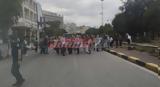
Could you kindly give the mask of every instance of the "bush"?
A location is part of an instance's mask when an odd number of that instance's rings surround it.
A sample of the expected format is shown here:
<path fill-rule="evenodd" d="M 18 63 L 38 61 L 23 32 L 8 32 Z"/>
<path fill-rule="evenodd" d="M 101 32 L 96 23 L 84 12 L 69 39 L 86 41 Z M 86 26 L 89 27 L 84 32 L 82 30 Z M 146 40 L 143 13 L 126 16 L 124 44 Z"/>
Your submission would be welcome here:
<path fill-rule="evenodd" d="M 151 42 L 151 39 L 147 37 L 140 37 L 136 40 L 135 41 L 135 42 L 142 43 L 147 43 Z"/>

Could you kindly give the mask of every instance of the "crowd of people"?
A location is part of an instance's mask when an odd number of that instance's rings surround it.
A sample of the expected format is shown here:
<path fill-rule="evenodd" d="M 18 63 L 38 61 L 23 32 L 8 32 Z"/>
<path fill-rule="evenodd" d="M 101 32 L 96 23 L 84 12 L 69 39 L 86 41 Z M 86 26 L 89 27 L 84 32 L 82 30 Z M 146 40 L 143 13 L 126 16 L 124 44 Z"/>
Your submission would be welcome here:
<path fill-rule="evenodd" d="M 108 48 L 113 48 L 114 45 L 117 49 L 118 46 L 122 46 L 123 37 L 121 35 L 114 37 L 107 35 L 99 36 L 101 35 L 63 35 L 65 36 L 52 37 L 48 37 L 46 36 L 45 38 L 41 39 L 40 44 L 40 53 L 43 54 L 48 54 L 48 49 L 54 49 L 57 54 L 60 54 L 64 56 L 68 54 L 69 54 L 69 55 L 74 53 L 79 54 L 83 52 L 89 54 L 91 54 L 92 51 L 98 51 L 105 50 L 106 48 L 110 49 Z M 126 34 L 127 40 L 129 44 L 131 41 L 130 39 L 129 41 L 129 37 L 131 40 L 131 36 L 128 35 L 130 34 Z"/>
<path fill-rule="evenodd" d="M 22 76 L 19 70 L 20 68 L 20 64 L 18 60 L 22 61 L 22 55 L 26 55 L 27 54 L 27 50 L 31 48 L 31 49 L 34 48 L 35 52 L 39 52 L 38 50 L 40 47 L 40 53 L 43 54 L 49 54 L 48 49 L 55 50 L 55 51 L 58 55 L 62 55 L 64 56 L 68 54 L 70 55 L 74 53 L 79 54 L 83 52 L 84 53 L 91 54 L 92 51 L 102 51 L 108 48 L 108 49 L 114 47 L 112 46 L 119 47 L 117 46 L 122 46 L 122 42 L 123 40 L 122 36 L 118 35 L 113 37 L 108 35 L 71 35 L 67 35 L 55 37 L 50 37 L 46 36 L 46 37 L 40 39 L 40 43 L 37 38 L 32 45 L 31 45 L 26 41 L 28 40 L 18 38 L 17 36 L 13 34 L 10 38 L 11 46 L 12 62 L 13 60 L 11 71 L 12 75 L 15 77 L 17 82 L 12 86 L 20 86 L 24 83 L 25 79 Z M 128 44 L 131 44 L 131 36 L 128 34 L 126 34 L 126 41 L 128 41 Z M 19 54 L 20 54 L 21 54 L 20 59 L 19 58 Z M 31 47 L 33 46 L 34 44 L 34 47 Z M 115 46 L 114 44 L 115 42 Z"/>

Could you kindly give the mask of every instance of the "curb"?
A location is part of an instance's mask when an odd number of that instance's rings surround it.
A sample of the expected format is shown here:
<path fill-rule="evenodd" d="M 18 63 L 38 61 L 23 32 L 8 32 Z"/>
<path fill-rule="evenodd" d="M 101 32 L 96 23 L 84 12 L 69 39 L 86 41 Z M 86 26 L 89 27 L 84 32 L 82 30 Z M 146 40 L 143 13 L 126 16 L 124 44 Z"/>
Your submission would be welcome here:
<path fill-rule="evenodd" d="M 131 62 L 145 68 L 158 74 L 160 73 L 160 70 L 158 68 L 160 67 L 156 64 L 152 63 L 147 63 L 142 61 L 138 58 L 130 56 L 125 55 L 124 53 L 120 53 L 113 50 L 108 50 L 106 49 L 105 51 L 117 56 L 121 58 Z"/>

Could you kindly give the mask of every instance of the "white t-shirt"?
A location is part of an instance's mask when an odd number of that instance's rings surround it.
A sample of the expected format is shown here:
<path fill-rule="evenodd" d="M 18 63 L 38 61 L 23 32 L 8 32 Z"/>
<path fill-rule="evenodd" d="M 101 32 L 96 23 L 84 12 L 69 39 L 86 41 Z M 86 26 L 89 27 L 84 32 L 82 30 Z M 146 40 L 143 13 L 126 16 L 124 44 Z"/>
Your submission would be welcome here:
<path fill-rule="evenodd" d="M 111 43 L 113 40 L 113 38 L 111 36 L 109 40 L 110 40 Z"/>

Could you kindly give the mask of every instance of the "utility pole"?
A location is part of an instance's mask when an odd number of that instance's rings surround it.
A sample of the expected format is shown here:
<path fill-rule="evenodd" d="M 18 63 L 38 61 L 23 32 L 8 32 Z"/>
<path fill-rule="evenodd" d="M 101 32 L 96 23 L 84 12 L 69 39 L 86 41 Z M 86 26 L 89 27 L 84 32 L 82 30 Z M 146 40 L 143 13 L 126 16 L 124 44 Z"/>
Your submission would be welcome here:
<path fill-rule="evenodd" d="M 104 0 L 101 0 L 101 4 L 102 14 L 101 12 L 102 17 L 101 22 L 102 20 L 102 27 L 104 24 L 104 8 L 103 4 Z"/>

